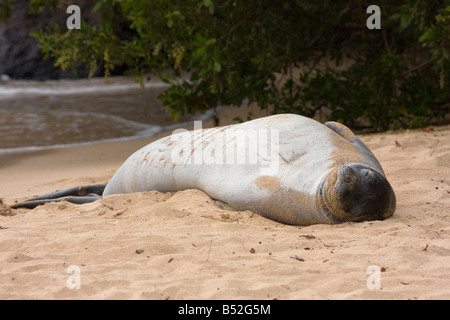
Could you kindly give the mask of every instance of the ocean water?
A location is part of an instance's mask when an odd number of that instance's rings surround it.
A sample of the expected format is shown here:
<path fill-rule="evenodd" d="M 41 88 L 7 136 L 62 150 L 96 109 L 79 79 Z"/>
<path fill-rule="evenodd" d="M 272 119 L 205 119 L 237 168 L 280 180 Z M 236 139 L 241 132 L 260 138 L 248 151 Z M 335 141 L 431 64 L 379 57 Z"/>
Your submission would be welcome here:
<path fill-rule="evenodd" d="M 212 116 L 212 111 L 199 115 L 181 117 L 176 124 L 156 96 L 166 89 L 168 85 L 157 79 L 146 80 L 143 90 L 131 77 L 112 77 L 107 79 L 100 78 L 77 80 L 56 80 L 40 82 L 34 81 L 14 81 L 0 82 L 0 155 L 26 151 L 39 150 L 67 146 L 79 145 L 110 141 L 133 139 L 153 136 L 162 131 L 184 126 L 191 125 L 193 120 L 205 120 Z"/>

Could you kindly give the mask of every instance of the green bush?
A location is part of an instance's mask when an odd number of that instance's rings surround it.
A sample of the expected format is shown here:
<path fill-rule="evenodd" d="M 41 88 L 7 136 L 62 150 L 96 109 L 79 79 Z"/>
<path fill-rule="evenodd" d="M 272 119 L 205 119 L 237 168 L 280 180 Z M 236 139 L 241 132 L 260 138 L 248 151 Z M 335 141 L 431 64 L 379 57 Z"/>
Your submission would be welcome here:
<path fill-rule="evenodd" d="M 97 0 L 95 8 L 102 18 L 100 27 L 83 24 L 80 30 L 67 30 L 65 26 L 40 31 L 34 34 L 43 52 L 55 59 L 55 65 L 65 68 L 75 68 L 80 64 L 91 66 L 93 72 L 100 63 L 108 76 L 116 67 L 127 68 L 141 80 L 145 72 L 156 73 L 172 85 L 159 97 L 175 119 L 181 114 L 203 111 L 221 105 L 240 105 L 245 98 L 263 108 L 272 107 L 275 113 L 289 112 L 312 116 L 326 109 L 330 118 L 354 127 L 369 127 L 374 130 L 421 126 L 449 112 L 450 90 L 450 1 L 409 0 L 405 1 L 385 0 L 373 1 L 299 0 L 295 1 L 263 0 L 238 1 L 234 0 L 151 0 Z M 381 30 L 366 28 L 367 7 L 375 3 L 381 8 Z M 34 11 L 47 5 L 56 6 L 55 1 L 33 0 L 30 4 Z"/>

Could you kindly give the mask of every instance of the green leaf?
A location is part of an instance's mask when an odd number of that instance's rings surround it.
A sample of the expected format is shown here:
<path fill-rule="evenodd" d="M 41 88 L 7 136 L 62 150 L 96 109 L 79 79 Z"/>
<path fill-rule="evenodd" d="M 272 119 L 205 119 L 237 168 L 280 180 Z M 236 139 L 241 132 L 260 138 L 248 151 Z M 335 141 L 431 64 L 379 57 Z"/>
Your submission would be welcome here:
<path fill-rule="evenodd" d="M 203 0 L 203 5 L 209 9 L 209 13 L 212 14 L 214 14 L 215 9 L 214 2 L 213 4 L 212 0 Z"/>
<path fill-rule="evenodd" d="M 212 2 L 209 7 L 209 12 L 211 15 L 214 14 L 215 10 L 214 4 Z"/>
<path fill-rule="evenodd" d="M 214 64 L 214 71 L 216 72 L 220 72 L 222 68 L 220 63 L 217 61 L 215 61 Z"/>
<path fill-rule="evenodd" d="M 213 38 L 211 39 L 210 39 L 206 42 L 206 46 L 211 46 L 215 44 L 217 40 Z"/>
<path fill-rule="evenodd" d="M 199 47 L 196 51 L 197 54 L 199 58 L 203 58 L 204 57 L 206 52 L 204 47 Z"/>
<path fill-rule="evenodd" d="M 178 122 L 178 119 L 179 115 L 177 111 L 176 110 L 172 110 L 171 115 L 175 122 Z"/>

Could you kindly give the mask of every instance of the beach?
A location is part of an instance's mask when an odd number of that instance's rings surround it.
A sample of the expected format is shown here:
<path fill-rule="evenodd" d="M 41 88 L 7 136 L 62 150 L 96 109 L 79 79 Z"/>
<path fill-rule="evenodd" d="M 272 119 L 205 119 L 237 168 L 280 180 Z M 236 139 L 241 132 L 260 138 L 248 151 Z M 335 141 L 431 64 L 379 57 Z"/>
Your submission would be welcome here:
<path fill-rule="evenodd" d="M 110 196 L 89 204 L 50 203 L 32 210 L 24 209 L 13 210 L 7 207 L 18 201 L 59 189 L 108 181 L 128 156 L 146 144 L 172 132 L 164 131 L 151 138 L 93 144 L 9 154 L 0 163 L 0 237 L 0 299 L 279 299 L 450 299 L 450 126 L 370 134 L 360 136 L 380 161 L 397 197 L 397 211 L 387 220 L 333 225 L 291 226 L 269 220 L 249 211 L 237 211 L 222 208 L 203 191 L 187 190 L 174 193 L 145 192 Z M 267 115 L 267 111 L 258 112 L 255 108 L 230 108 L 219 112 L 220 125 L 235 123 L 232 119 L 237 116 L 245 120 L 250 111 L 254 117 Z M 210 120 L 204 122 L 203 127 L 213 126 Z"/>

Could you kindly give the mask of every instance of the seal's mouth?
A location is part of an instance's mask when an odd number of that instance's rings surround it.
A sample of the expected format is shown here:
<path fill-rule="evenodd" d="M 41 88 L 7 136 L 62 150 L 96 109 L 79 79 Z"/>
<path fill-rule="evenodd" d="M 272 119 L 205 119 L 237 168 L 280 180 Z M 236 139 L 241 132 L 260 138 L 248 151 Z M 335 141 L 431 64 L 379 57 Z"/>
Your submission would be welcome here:
<path fill-rule="evenodd" d="M 396 204 L 395 195 L 392 188 L 384 175 L 372 168 L 364 164 L 356 163 L 339 167 L 337 174 L 337 179 L 335 187 L 335 195 L 340 208 L 351 216 L 351 221 L 376 220 L 381 220 L 386 219 L 394 213 Z"/>

